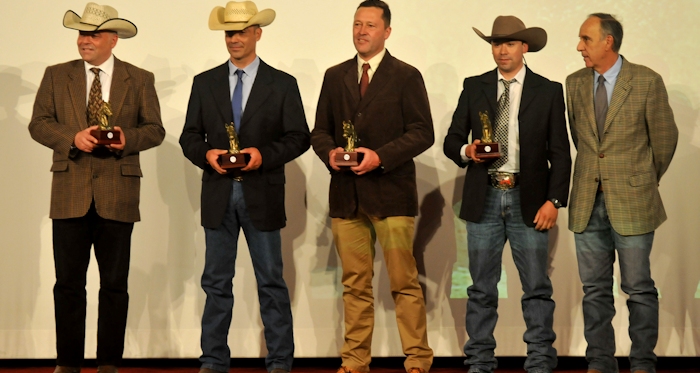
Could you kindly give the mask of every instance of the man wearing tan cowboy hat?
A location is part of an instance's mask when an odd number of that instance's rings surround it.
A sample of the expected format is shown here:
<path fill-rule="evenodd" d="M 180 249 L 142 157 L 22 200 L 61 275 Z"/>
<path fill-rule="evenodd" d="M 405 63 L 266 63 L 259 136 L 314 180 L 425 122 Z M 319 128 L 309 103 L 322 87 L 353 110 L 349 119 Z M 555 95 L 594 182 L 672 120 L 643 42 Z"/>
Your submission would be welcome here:
<path fill-rule="evenodd" d="M 613 269 L 617 254 L 621 276 L 620 287 L 628 295 L 629 335 L 632 343 L 629 353 L 630 371 L 634 373 L 655 373 L 657 357 L 654 352 L 658 337 L 659 303 L 657 289 L 651 276 L 650 259 L 655 230 L 667 219 L 659 190 L 660 179 L 668 169 L 676 148 L 678 131 L 662 77 L 651 69 L 630 62 L 619 53 L 623 35 L 622 25 L 614 16 L 604 13 L 593 13 L 580 26 L 578 49 L 586 66 L 566 78 L 568 116 L 572 138 L 577 150 L 569 214 L 569 229 L 574 232 L 579 272 L 584 292 L 582 307 L 584 319 L 584 335 L 588 344 L 586 351 L 589 373 L 617 373 L 618 365 L 615 356 L 615 333 L 611 322 L 615 314 L 613 291 Z"/>
<path fill-rule="evenodd" d="M 384 46 L 391 33 L 391 14 L 388 4 L 380 0 L 368 0 L 360 3 L 354 15 L 352 38 L 358 55 L 326 71 L 317 109 L 315 127 L 312 134 L 312 143 L 314 150 L 330 171 L 330 214 L 335 245 L 342 264 L 345 341 L 341 351 L 342 364 L 337 373 L 369 372 L 371 359 L 371 347 L 374 322 L 374 299 L 372 286 L 375 243 L 378 238 L 383 251 L 393 299 L 395 303 L 397 324 L 404 354 L 404 369 L 411 373 L 426 373 L 432 365 L 434 351 L 428 346 L 425 303 L 413 251 L 414 228 L 418 207 L 414 158 L 430 147 L 434 141 L 433 125 L 427 93 L 421 73 L 415 68 L 395 58 Z M 335 155 L 342 157 L 343 147 L 347 142 L 343 131 L 351 122 L 359 139 L 356 151 L 364 156 L 359 165 L 340 168 Z"/>
<path fill-rule="evenodd" d="M 141 174 L 139 152 L 160 144 L 165 136 L 153 74 L 115 58 L 112 52 L 119 38 L 131 38 L 138 33 L 134 24 L 118 17 L 117 11 L 110 6 L 88 3 L 81 17 L 71 11 L 66 12 L 63 22 L 65 27 L 79 31 L 77 43 L 82 59 L 48 67 L 37 94 L 29 130 L 35 140 L 53 150 L 53 177 L 50 216 L 53 220 L 53 238 L 56 279 L 54 291 L 57 349 L 57 373 L 79 372 L 84 353 L 86 302 L 86 275 L 92 246 L 99 266 L 100 279 L 97 355 L 98 373 L 115 373 L 123 355 L 128 302 L 127 286 L 130 252 L 130 243 L 134 222 L 139 221 L 139 187 Z M 107 119 L 115 128 L 119 143 L 100 146 L 91 132 L 98 129 L 100 110 L 106 102 L 110 104 L 113 115 Z"/>
<path fill-rule="evenodd" d="M 292 316 L 288 291 L 283 275 L 280 229 L 286 225 L 284 205 L 285 164 L 304 153 L 309 148 L 309 132 L 296 80 L 291 76 L 266 64 L 256 55 L 256 44 L 261 38 L 262 28 L 273 22 L 276 13 L 271 9 L 259 10 L 252 1 L 232 2 L 212 10 L 209 20 L 209 29 L 223 31 L 229 58 L 226 63 L 197 75 L 194 79 L 180 144 L 186 157 L 195 165 L 203 170 L 201 202 L 201 221 L 205 231 L 206 241 L 205 265 L 201 283 L 207 297 L 202 317 L 201 354 L 201 373 L 229 372 L 231 355 L 227 342 L 232 315 L 233 300 L 232 281 L 234 275 L 239 233 L 242 229 L 247 241 L 256 279 L 267 350 L 266 367 L 270 373 L 283 373 L 291 370 L 294 350 Z M 240 151 L 248 160 L 246 167 L 223 169 L 218 162 L 219 156 L 227 153 L 230 147 L 229 131 L 234 129 L 239 141 Z"/>
<path fill-rule="evenodd" d="M 468 289 L 466 327 L 469 338 L 464 348 L 470 373 L 490 373 L 498 366 L 494 351 L 496 344 L 493 334 L 497 319 L 498 288 L 502 267 L 502 254 L 505 241 L 509 241 L 524 293 L 521 303 L 527 329 L 523 337 L 528 347 L 524 367 L 528 373 L 550 373 L 558 363 L 554 346 L 552 286 L 548 274 L 548 232 L 556 223 L 559 208 L 567 203 L 571 164 L 562 86 L 534 73 L 524 63 L 524 53 L 540 51 L 546 45 L 547 37 L 546 31 L 538 27 L 528 28 L 515 16 L 498 16 L 494 22 L 490 37 L 473 28 L 475 32 L 490 45 L 497 68 L 484 74 L 464 79 L 462 92 L 444 143 L 444 153 L 460 167 L 467 169 L 462 195 L 460 217 L 466 220 L 470 274 L 474 283 Z M 484 122 L 491 123 L 494 138 L 488 142 L 499 143 L 500 158 L 488 158 L 488 147 L 495 148 L 493 144 L 477 146 L 485 141 Z"/>

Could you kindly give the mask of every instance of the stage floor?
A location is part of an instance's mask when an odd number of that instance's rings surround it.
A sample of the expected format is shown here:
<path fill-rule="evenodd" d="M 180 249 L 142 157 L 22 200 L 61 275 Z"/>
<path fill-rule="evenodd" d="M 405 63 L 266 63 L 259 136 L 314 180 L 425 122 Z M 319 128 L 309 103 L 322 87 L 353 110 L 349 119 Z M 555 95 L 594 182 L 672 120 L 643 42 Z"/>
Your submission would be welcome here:
<path fill-rule="evenodd" d="M 199 373 L 199 364 L 196 359 L 129 359 L 124 361 L 119 369 L 119 373 Z M 53 373 L 53 360 L 0 360 L 0 373 Z M 294 364 L 293 373 L 335 373 L 340 363 L 340 358 L 297 358 Z M 700 373 L 700 357 L 668 358 L 659 358 L 657 373 Z M 439 357 L 435 359 L 431 373 L 466 373 L 467 369 L 462 364 L 463 359 L 458 357 Z M 266 373 L 263 359 L 232 359 L 231 373 Z M 375 358 L 371 366 L 371 373 L 403 373 L 402 358 Z M 579 357 L 560 357 L 558 367 L 554 372 L 581 373 L 586 373 L 586 363 L 584 359 Z M 522 365 L 524 357 L 499 357 L 499 368 L 495 373 L 523 373 Z M 96 372 L 94 360 L 87 360 L 82 373 L 92 373 Z M 630 373 L 627 359 L 619 358 L 620 373 Z"/>

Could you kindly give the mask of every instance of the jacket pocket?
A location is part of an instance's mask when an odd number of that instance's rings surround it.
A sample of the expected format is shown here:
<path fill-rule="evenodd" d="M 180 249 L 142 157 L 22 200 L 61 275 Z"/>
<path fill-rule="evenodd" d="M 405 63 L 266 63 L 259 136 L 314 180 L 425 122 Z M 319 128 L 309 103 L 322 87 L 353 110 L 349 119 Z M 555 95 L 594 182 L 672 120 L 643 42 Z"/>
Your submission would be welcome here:
<path fill-rule="evenodd" d="M 62 172 L 67 171 L 68 167 L 68 161 L 54 161 L 52 165 L 50 171 L 53 172 Z"/>
<path fill-rule="evenodd" d="M 122 176 L 129 176 L 142 177 L 142 173 L 139 165 L 133 164 L 122 164 L 121 167 L 121 172 Z"/>
<path fill-rule="evenodd" d="M 629 181 L 630 185 L 636 187 L 651 184 L 657 183 L 656 174 L 652 172 L 648 172 L 640 174 L 629 176 Z"/>

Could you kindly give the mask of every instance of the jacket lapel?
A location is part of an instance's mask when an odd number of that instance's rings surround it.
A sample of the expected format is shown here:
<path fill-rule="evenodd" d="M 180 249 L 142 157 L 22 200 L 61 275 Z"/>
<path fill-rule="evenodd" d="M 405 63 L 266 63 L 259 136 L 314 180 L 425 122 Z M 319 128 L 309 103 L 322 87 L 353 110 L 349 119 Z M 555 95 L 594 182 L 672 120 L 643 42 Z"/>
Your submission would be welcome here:
<path fill-rule="evenodd" d="M 377 69 L 374 73 L 364 96 L 360 99 L 359 110 L 364 109 L 374 98 L 391 79 L 394 75 L 394 59 L 387 49 L 382 60 Z M 359 98 L 359 86 L 356 82 L 355 87 L 358 96 Z M 356 65 L 355 71 L 359 74 L 359 70 Z"/>
<path fill-rule="evenodd" d="M 482 84 L 482 91 L 489 105 L 489 111 L 490 109 L 489 117 L 492 123 L 495 123 L 496 110 L 497 106 L 497 95 L 498 83 L 496 70 L 495 69 L 489 73 L 484 75 L 481 80 Z"/>
<path fill-rule="evenodd" d="M 359 89 L 358 76 L 357 57 L 355 56 L 351 61 L 355 63 L 349 63 L 349 67 L 345 74 L 343 79 L 347 92 L 348 96 L 350 99 L 350 108 L 357 108 L 360 101 L 360 94 Z M 368 89 L 369 92 L 369 86 Z"/>
<path fill-rule="evenodd" d="M 630 81 L 632 78 L 628 64 L 623 58 L 623 63 L 614 88 L 606 118 L 605 129 L 609 127 L 630 93 L 631 89 Z"/>
<path fill-rule="evenodd" d="M 129 92 L 129 81 L 130 77 L 123 63 L 115 57 L 114 64 L 114 68 L 110 91 L 110 98 L 109 102 L 112 110 L 115 117 L 120 115 L 121 110 L 123 107 L 126 96 Z"/>
<path fill-rule="evenodd" d="M 537 88 L 541 83 L 537 77 L 529 68 L 525 67 L 526 69 L 526 74 L 522 89 L 521 98 L 518 115 L 518 117 L 522 116 L 525 111 L 536 95 Z"/>
<path fill-rule="evenodd" d="M 229 80 L 229 71 L 228 62 L 217 67 L 208 84 L 211 91 L 211 96 L 214 100 L 214 105 L 219 112 L 224 121 L 221 125 L 231 123 L 233 120 L 233 113 L 230 99 Z"/>
<path fill-rule="evenodd" d="M 251 121 L 251 116 L 258 111 L 258 109 L 268 98 L 272 91 L 271 84 L 273 83 L 273 79 L 270 70 L 271 69 L 267 64 L 260 60 L 259 68 L 244 110 L 241 120 L 241 133 L 246 129 L 246 124 Z"/>
<path fill-rule="evenodd" d="M 582 111 L 586 118 L 585 122 L 589 124 L 589 129 L 599 141 L 597 125 L 595 117 L 595 113 L 593 91 L 593 70 L 591 69 L 589 74 L 583 77 L 580 82 L 581 89 L 577 90 L 581 93 L 581 99 L 577 104 L 582 107 Z"/>
<path fill-rule="evenodd" d="M 69 89 L 70 100 L 73 106 L 73 112 L 76 113 L 78 123 L 81 129 L 87 128 L 86 99 L 87 101 L 86 82 L 86 75 L 83 60 L 77 60 L 74 68 L 69 75 L 68 91 Z"/>

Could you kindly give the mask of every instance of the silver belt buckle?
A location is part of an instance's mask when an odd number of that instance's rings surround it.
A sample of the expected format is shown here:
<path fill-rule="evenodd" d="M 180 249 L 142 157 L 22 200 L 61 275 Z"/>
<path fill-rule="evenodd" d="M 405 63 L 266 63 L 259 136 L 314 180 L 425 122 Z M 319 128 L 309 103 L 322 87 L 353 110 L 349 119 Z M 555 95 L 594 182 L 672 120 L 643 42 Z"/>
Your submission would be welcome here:
<path fill-rule="evenodd" d="M 512 173 L 506 172 L 494 172 L 489 174 L 491 181 L 492 186 L 501 190 L 508 190 L 514 188 L 516 185 L 516 175 Z"/>

